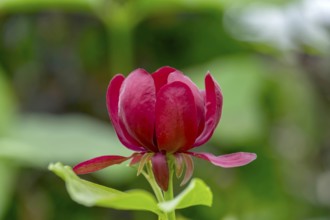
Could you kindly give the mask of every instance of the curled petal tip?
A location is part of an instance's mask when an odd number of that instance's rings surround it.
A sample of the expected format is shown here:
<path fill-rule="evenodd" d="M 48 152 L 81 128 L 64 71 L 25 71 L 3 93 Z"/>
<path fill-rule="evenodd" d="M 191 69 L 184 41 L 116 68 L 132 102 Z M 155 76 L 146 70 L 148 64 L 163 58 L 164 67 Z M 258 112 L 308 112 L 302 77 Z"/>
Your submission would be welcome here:
<path fill-rule="evenodd" d="M 205 78 L 205 106 L 206 110 L 205 119 L 205 124 L 204 129 L 196 140 L 194 144 L 194 148 L 200 146 L 208 141 L 211 137 L 216 127 L 220 120 L 222 111 L 223 97 L 220 87 L 210 74 L 207 74 Z"/>
<path fill-rule="evenodd" d="M 176 69 L 172 67 L 167 65 L 168 66 L 163 66 L 156 70 L 155 72 L 164 71 L 168 72 L 172 72 L 176 71 Z"/>
<path fill-rule="evenodd" d="M 251 154 L 251 158 L 252 158 L 251 162 L 256 159 L 257 159 L 257 154 L 253 153 L 248 153 Z"/>

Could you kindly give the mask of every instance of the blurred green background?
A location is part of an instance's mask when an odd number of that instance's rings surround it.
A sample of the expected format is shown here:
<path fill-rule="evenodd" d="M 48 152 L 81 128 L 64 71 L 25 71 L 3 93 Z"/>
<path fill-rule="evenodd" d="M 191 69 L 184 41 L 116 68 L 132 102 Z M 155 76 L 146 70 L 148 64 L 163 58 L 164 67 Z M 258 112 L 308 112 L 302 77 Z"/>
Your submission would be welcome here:
<path fill-rule="evenodd" d="M 0 219 L 11 220 L 64 220 L 156 219 L 155 215 L 144 212 L 122 211 L 83 207 L 70 199 L 62 181 L 47 169 L 48 163 L 60 161 L 69 165 L 97 156 L 107 154 L 130 155 L 128 151 L 119 143 L 108 119 L 105 103 L 105 92 L 109 81 L 113 75 L 119 72 L 126 75 L 135 68 L 141 67 L 151 72 L 164 65 L 169 65 L 182 70 L 202 88 L 205 73 L 209 70 L 220 84 L 224 94 L 224 106 L 222 119 L 211 141 L 199 150 L 220 154 L 240 151 L 255 152 L 259 156 L 257 160 L 245 167 L 230 169 L 222 169 L 196 159 L 194 176 L 204 179 L 210 186 L 214 195 L 213 207 L 194 207 L 178 211 L 180 219 L 231 220 L 330 220 L 330 2 L 326 0 L 269 1 L 239 0 L 23 0 L 0 0 Z M 137 188 L 150 189 L 143 177 L 135 177 L 135 170 L 124 165 L 118 165 L 84 178 L 121 190 Z M 176 192 L 183 190 L 177 186 Z"/>

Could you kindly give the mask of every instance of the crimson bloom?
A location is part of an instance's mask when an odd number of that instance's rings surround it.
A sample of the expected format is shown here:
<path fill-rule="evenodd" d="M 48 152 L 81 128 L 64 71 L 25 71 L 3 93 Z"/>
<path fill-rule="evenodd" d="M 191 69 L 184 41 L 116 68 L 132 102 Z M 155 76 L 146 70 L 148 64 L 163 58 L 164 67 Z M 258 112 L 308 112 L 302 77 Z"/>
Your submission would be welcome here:
<path fill-rule="evenodd" d="M 158 184 L 163 190 L 167 192 L 169 177 L 169 170 L 168 159 L 169 155 L 173 155 L 177 178 L 180 177 L 185 166 L 185 173 L 182 184 L 186 183 L 191 177 L 193 170 L 192 156 L 208 161 L 217 166 L 228 168 L 246 165 L 256 159 L 256 154 L 241 152 L 217 156 L 209 153 L 193 152 L 191 150 L 204 144 L 210 139 L 221 117 L 223 98 L 221 90 L 209 72 L 205 78 L 205 91 L 201 91 L 190 79 L 181 72 L 171 67 L 165 66 L 150 74 L 143 69 L 136 69 L 126 78 L 119 73 L 110 81 L 107 93 L 106 100 L 109 116 L 119 139 L 123 145 L 135 153 L 127 157 L 115 155 L 109 155 L 97 157 L 78 164 L 74 168 L 75 173 L 80 174 L 90 173 L 127 160 L 132 159 L 130 165 L 142 162 L 142 166 L 151 159 L 153 173 Z"/>

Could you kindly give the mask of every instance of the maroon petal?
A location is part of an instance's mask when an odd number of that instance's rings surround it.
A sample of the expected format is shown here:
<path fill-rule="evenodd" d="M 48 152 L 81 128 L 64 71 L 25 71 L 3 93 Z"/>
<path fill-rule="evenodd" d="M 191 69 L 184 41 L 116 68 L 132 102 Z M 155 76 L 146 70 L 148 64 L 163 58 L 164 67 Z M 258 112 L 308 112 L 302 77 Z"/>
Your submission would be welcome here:
<path fill-rule="evenodd" d="M 168 152 L 176 152 L 182 148 L 192 146 L 195 140 L 197 132 L 197 115 L 194 97 L 189 87 L 185 84 L 181 82 L 174 82 L 162 87 L 157 96 L 156 109 L 156 136 L 159 149 Z"/>
<path fill-rule="evenodd" d="M 129 165 L 129 166 L 133 166 L 141 161 L 142 157 L 143 157 L 144 153 L 134 153 L 132 157 L 132 159 Z"/>
<path fill-rule="evenodd" d="M 160 68 L 152 74 L 152 78 L 153 77 L 156 89 L 156 92 L 157 94 L 160 89 L 160 88 L 168 83 L 167 81 L 169 74 L 177 70 L 173 68 L 168 66 L 165 66 Z"/>
<path fill-rule="evenodd" d="M 167 162 L 166 157 L 164 154 L 160 153 L 156 153 L 152 158 L 152 167 L 153 173 L 155 177 L 156 181 L 160 187 L 163 191 L 167 191 L 168 187 L 169 177 L 169 171 Z"/>
<path fill-rule="evenodd" d="M 119 100 L 119 117 L 125 127 L 131 136 L 139 142 L 143 146 L 152 151 L 158 151 L 153 142 L 154 133 L 155 115 L 155 106 L 156 100 L 155 87 L 153 79 L 149 73 L 142 69 L 137 69 L 130 74 L 124 81 L 120 91 Z"/>
<path fill-rule="evenodd" d="M 181 72 L 177 70 L 177 71 L 171 73 L 168 77 L 168 83 L 178 81 L 182 82 L 188 86 L 191 90 L 193 94 L 195 101 L 197 113 L 198 135 L 199 134 L 203 131 L 205 123 L 205 115 L 204 102 L 204 98 L 203 94 L 199 91 L 198 87 L 192 82 L 190 78 L 186 76 Z M 190 147 L 186 149 L 182 149 L 183 151 L 188 150 L 193 146 L 188 146 Z"/>
<path fill-rule="evenodd" d="M 133 156 L 127 157 L 115 155 L 110 155 L 108 156 L 102 156 L 91 159 L 78 164 L 79 165 L 74 166 L 74 168 L 73 169 L 76 174 L 85 174 L 97 171 L 103 169 L 107 167 L 115 164 L 119 164 L 131 158 Z"/>
<path fill-rule="evenodd" d="M 256 154 L 252 153 L 240 152 L 229 154 L 218 156 L 208 153 L 200 153 L 190 152 L 190 154 L 194 156 L 208 161 L 217 166 L 223 167 L 226 168 L 236 167 L 243 166 L 251 162 L 257 158 Z"/>
<path fill-rule="evenodd" d="M 206 112 L 205 127 L 203 131 L 197 139 L 195 143 L 194 142 L 194 147 L 200 146 L 201 145 L 208 141 L 211 137 L 220 119 L 222 111 L 222 108 L 223 98 L 221 90 L 219 86 L 214 80 L 210 74 L 211 73 L 208 73 L 205 78 L 205 100 Z"/>
<path fill-rule="evenodd" d="M 118 115 L 118 110 L 119 92 L 123 82 L 125 79 L 123 75 L 117 74 L 110 82 L 107 90 L 106 99 L 109 116 L 111 120 L 118 137 L 122 144 L 128 148 L 135 151 L 138 151 L 143 149 L 140 144 L 135 141 L 128 133 L 127 131 L 120 126 Z"/>
<path fill-rule="evenodd" d="M 194 164 L 192 159 L 190 155 L 186 154 L 182 153 L 184 154 L 181 154 L 184 160 L 186 169 L 184 178 L 183 179 L 183 180 L 180 185 L 182 186 L 186 184 L 191 178 L 194 170 Z"/>

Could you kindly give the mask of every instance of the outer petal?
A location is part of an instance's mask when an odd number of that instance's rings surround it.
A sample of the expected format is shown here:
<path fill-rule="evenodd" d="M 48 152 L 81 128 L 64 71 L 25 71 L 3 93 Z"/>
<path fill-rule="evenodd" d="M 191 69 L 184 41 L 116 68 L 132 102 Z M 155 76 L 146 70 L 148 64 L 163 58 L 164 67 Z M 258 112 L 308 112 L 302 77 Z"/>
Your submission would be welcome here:
<path fill-rule="evenodd" d="M 135 151 L 138 151 L 143 149 L 140 144 L 135 141 L 128 133 L 125 128 L 123 128 L 120 126 L 118 114 L 118 110 L 119 92 L 123 82 L 125 79 L 123 75 L 117 74 L 110 82 L 108 87 L 106 96 L 106 100 L 109 116 L 111 120 L 118 137 L 122 144 L 128 148 Z"/>
<path fill-rule="evenodd" d="M 155 71 L 152 75 L 152 77 L 153 77 L 156 89 L 156 92 L 157 94 L 160 89 L 160 88 L 168 83 L 168 78 L 169 74 L 175 71 L 176 71 L 176 69 L 168 66 L 164 66 Z"/>
<path fill-rule="evenodd" d="M 206 90 L 205 94 L 206 108 L 206 116 L 205 127 L 203 131 L 197 139 L 194 145 L 194 147 L 202 145 L 210 139 L 220 119 L 222 111 L 222 108 L 223 98 L 221 90 L 218 84 L 213 80 L 212 76 L 208 73 L 205 78 L 205 86 Z"/>
<path fill-rule="evenodd" d="M 154 82 L 150 74 L 142 69 L 137 69 L 130 74 L 124 81 L 120 91 L 119 100 L 119 113 L 120 119 L 130 135 L 136 139 L 141 145 L 152 151 L 157 151 L 156 145 L 153 143 L 154 139 L 155 110 L 156 94 Z"/>
<path fill-rule="evenodd" d="M 156 111 L 156 136 L 159 150 L 163 150 L 168 152 L 172 152 L 180 151 L 180 149 L 190 146 L 194 143 L 197 133 L 197 115 L 194 97 L 189 87 L 185 84 L 181 82 L 174 82 L 161 88 L 157 96 Z"/>
<path fill-rule="evenodd" d="M 241 152 L 229 154 L 218 156 L 208 153 L 201 153 L 189 152 L 190 154 L 194 156 L 208 161 L 217 166 L 218 166 L 226 168 L 237 167 L 245 165 L 251 162 L 257 158 L 256 154 L 252 153 Z"/>
<path fill-rule="evenodd" d="M 147 153 L 143 155 L 139 163 L 137 174 L 138 175 L 140 175 L 141 171 L 142 172 L 145 165 L 145 164 L 149 162 L 152 157 L 153 157 L 154 153 Z"/>
<path fill-rule="evenodd" d="M 152 157 L 151 162 L 152 160 L 152 168 L 156 181 L 160 187 L 163 191 L 167 191 L 168 187 L 169 177 L 169 173 L 167 161 L 165 155 L 161 153 L 157 153 Z"/>
<path fill-rule="evenodd" d="M 145 153 L 135 153 L 132 155 L 132 159 L 129 165 L 130 166 L 132 166 L 139 163 L 140 162 L 142 158 Z"/>
<path fill-rule="evenodd" d="M 184 160 L 181 153 L 176 153 L 175 155 L 174 153 L 175 159 L 175 169 L 176 177 L 179 178 L 180 178 L 183 172 L 184 168 Z"/>
<path fill-rule="evenodd" d="M 97 171 L 103 169 L 107 167 L 115 164 L 119 164 L 131 158 L 134 155 L 127 157 L 115 155 L 109 155 L 107 156 L 102 156 L 91 159 L 78 164 L 73 169 L 76 174 L 85 174 Z"/>
<path fill-rule="evenodd" d="M 180 185 L 181 186 L 185 185 L 191 178 L 194 170 L 194 164 L 192 159 L 190 155 L 186 154 L 182 153 L 184 154 L 181 154 L 183 158 L 185 163 L 186 169 L 185 175 Z"/>
<path fill-rule="evenodd" d="M 197 113 L 198 135 L 199 134 L 203 131 L 205 123 L 205 111 L 204 106 L 205 106 L 204 102 L 204 98 L 203 94 L 199 91 L 198 87 L 192 82 L 190 78 L 186 76 L 181 72 L 177 70 L 177 71 L 171 73 L 168 77 L 168 81 L 169 83 L 173 82 L 178 81 L 185 83 L 191 90 L 193 94 L 195 100 Z M 185 149 L 183 150 L 187 150 L 189 149 Z M 191 146 L 188 147 L 191 148 Z"/>

